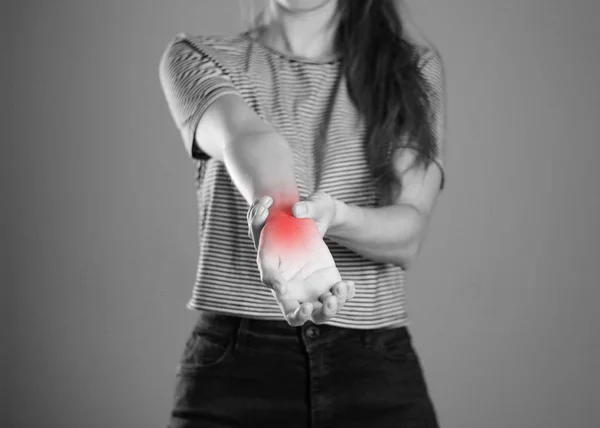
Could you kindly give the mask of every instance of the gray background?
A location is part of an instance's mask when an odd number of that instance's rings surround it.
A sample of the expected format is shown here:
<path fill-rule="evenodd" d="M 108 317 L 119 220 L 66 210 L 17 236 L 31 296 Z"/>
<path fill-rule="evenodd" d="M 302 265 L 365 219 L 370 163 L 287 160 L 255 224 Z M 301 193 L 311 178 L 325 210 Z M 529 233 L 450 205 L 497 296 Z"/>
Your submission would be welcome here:
<path fill-rule="evenodd" d="M 243 27 L 238 1 L 63 0 L 59 1 L 19 0 L 3 5 L 7 22 L 2 72 L 8 74 L 8 128 L 3 132 L 2 155 L 6 177 L 1 214 L 8 220 L 3 246 L 7 250 L 2 316 L 3 402 L 6 427 L 158 427 L 166 425 L 177 360 L 195 315 L 185 309 L 195 274 L 197 251 L 194 171 L 169 113 L 158 82 L 158 61 L 168 42 L 178 32 L 203 33 L 237 31 Z M 600 3 L 596 0 L 431 0 L 410 2 L 414 20 L 445 56 L 448 90 L 448 179 L 418 263 L 409 275 L 409 304 L 413 335 L 444 428 L 567 427 L 600 427 L 599 253 L 600 247 L 598 119 L 600 111 Z"/>

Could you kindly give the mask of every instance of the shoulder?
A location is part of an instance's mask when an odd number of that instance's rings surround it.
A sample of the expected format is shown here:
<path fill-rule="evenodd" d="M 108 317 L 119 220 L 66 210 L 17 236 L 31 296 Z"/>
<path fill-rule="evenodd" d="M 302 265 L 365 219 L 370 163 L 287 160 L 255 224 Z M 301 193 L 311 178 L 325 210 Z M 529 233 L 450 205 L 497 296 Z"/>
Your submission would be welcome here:
<path fill-rule="evenodd" d="M 225 65 L 241 57 L 247 50 L 248 45 L 251 41 L 243 34 L 192 34 L 180 32 L 170 39 L 162 56 L 167 56 L 175 52 L 181 53 L 183 52 L 191 54 L 197 53 L 209 58 L 212 60 Z"/>
<path fill-rule="evenodd" d="M 417 68 L 422 75 L 428 80 L 434 80 L 443 79 L 444 71 L 444 62 L 441 53 L 438 48 L 430 44 L 420 44 L 414 46 L 414 52 Z"/>

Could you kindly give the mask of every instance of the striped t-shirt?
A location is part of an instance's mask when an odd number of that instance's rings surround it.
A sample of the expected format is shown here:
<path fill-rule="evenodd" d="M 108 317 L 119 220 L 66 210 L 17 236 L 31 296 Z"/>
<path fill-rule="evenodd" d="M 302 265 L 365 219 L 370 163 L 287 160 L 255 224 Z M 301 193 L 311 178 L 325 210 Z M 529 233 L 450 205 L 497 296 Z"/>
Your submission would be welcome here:
<path fill-rule="evenodd" d="M 224 164 L 202 152 L 193 139 L 200 118 L 212 101 L 225 94 L 238 94 L 265 121 L 269 123 L 287 140 L 293 152 L 295 175 L 301 199 L 320 189 L 346 203 L 366 207 L 377 207 L 377 192 L 372 182 L 364 147 L 365 124 L 350 98 L 340 66 L 342 59 L 338 57 L 323 61 L 308 60 L 277 51 L 253 39 L 249 33 L 213 36 L 190 36 L 180 32 L 169 43 L 160 61 L 160 80 L 173 118 L 195 164 L 198 213 L 199 255 L 196 278 L 188 308 L 213 311 L 238 316 L 283 321 L 283 316 L 271 292 L 261 282 L 252 241 L 248 236 L 247 213 L 249 206 L 233 183 Z M 405 273 L 402 267 L 370 260 L 330 240 L 325 238 L 342 278 L 356 282 L 356 294 L 327 325 L 362 329 L 408 325 L 404 289 Z M 444 123 L 444 82 L 441 58 L 435 49 L 422 46 L 415 50 L 421 70 L 429 85 L 433 102 L 433 134 L 437 138 L 439 153 L 436 161 L 442 170 Z"/>

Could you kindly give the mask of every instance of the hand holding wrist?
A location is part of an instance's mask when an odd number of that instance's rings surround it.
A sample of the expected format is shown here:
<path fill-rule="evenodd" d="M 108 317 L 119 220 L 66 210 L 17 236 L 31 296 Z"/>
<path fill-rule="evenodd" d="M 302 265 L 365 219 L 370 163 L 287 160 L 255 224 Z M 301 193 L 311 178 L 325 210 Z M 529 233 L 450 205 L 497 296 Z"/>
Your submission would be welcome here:
<path fill-rule="evenodd" d="M 332 197 L 333 203 L 333 213 L 331 222 L 327 231 L 326 236 L 330 237 L 334 237 L 339 230 L 345 224 L 345 220 L 348 214 L 349 206 L 344 202 Z"/>

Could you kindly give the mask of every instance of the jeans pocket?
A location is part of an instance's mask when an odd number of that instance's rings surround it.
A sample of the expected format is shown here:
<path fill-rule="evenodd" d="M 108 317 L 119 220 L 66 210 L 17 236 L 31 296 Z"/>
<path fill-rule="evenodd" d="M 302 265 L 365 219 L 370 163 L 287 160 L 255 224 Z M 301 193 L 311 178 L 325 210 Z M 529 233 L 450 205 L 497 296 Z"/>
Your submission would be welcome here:
<path fill-rule="evenodd" d="M 416 361 L 417 357 L 415 349 L 413 348 L 411 336 L 406 326 L 398 328 L 370 330 L 364 333 L 364 345 L 368 350 L 384 360 L 393 361 Z"/>
<path fill-rule="evenodd" d="M 184 347 L 184 350 L 179 363 L 178 372 L 183 373 L 192 373 L 202 369 L 215 367 L 223 363 L 230 354 L 234 344 L 234 337 L 220 334 L 215 334 L 204 330 L 196 328 L 191 333 Z"/>

